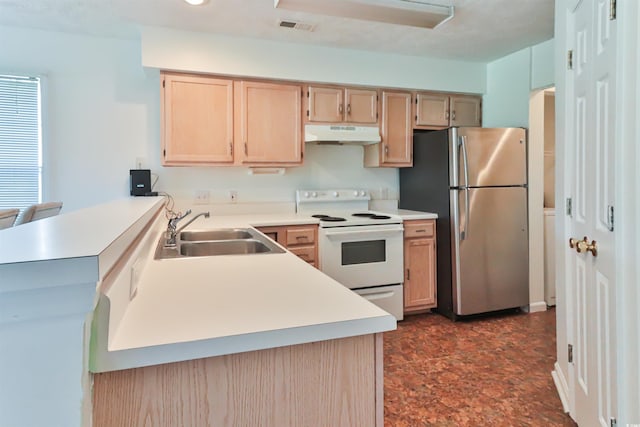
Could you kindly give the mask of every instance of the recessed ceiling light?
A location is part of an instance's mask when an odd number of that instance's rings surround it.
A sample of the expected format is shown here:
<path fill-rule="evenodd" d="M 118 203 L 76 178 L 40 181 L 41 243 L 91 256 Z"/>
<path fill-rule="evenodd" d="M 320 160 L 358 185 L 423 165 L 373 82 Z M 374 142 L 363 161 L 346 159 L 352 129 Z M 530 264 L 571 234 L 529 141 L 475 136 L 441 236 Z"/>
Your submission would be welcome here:
<path fill-rule="evenodd" d="M 197 6 L 206 4 L 209 1 L 207 0 L 183 0 L 187 3 L 191 5 Z"/>

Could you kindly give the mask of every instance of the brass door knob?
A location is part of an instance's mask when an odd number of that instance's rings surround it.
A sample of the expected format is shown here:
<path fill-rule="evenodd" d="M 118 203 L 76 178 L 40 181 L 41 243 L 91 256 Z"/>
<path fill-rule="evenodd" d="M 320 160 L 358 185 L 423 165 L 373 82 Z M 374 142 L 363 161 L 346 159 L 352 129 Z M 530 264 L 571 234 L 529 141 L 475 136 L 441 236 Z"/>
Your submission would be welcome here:
<path fill-rule="evenodd" d="M 589 240 L 586 236 L 581 240 L 579 240 L 572 238 L 569 239 L 569 245 L 571 249 L 575 248 L 577 253 L 590 252 L 594 257 L 598 255 L 597 254 L 597 243 L 594 239 L 589 244 Z"/>

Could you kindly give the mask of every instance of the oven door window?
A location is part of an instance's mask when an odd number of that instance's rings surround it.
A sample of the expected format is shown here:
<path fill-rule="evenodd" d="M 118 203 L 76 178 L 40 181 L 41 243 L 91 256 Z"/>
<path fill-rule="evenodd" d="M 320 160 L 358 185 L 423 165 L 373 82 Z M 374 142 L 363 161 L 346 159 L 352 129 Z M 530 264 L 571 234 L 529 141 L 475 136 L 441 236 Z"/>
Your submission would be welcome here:
<path fill-rule="evenodd" d="M 341 260 L 341 265 L 345 266 L 346 265 L 363 264 L 385 262 L 386 260 L 386 240 L 382 240 L 347 242 L 343 242 L 341 250 L 342 259 Z"/>

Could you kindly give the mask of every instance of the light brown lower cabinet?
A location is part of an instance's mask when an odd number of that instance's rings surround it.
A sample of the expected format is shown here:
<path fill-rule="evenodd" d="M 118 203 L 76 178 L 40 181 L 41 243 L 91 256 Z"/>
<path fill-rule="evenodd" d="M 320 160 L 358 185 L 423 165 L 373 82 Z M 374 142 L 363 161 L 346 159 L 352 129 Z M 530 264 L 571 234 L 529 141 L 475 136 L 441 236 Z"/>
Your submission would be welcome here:
<path fill-rule="evenodd" d="M 264 227 L 255 227 L 260 231 L 281 245 L 285 247 L 291 252 L 315 267 L 318 268 L 318 250 L 317 243 L 318 225 L 312 224 L 307 225 L 270 226 Z"/>
<path fill-rule="evenodd" d="M 93 427 L 175 427 L 179 426 L 216 427 L 256 426 L 269 427 L 296 426 L 383 426 L 383 376 L 382 333 L 324 341 L 160 365 L 97 374 L 93 374 Z"/>
<path fill-rule="evenodd" d="M 404 222 L 404 258 L 405 270 L 404 293 L 404 312 L 408 314 L 427 310 L 436 307 L 437 303 L 436 292 L 436 245 L 435 220 L 415 220 Z"/>

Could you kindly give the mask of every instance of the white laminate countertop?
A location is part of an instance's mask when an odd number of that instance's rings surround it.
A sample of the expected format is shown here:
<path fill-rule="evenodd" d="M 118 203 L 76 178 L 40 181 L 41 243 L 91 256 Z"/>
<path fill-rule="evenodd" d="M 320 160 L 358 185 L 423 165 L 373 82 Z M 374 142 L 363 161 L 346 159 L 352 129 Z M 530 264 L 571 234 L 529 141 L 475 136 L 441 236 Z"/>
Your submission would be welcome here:
<path fill-rule="evenodd" d="M 108 290 L 110 313 L 121 312 L 121 318 L 107 330 L 108 318 L 102 318 L 97 341 L 103 341 L 92 349 L 90 368 L 94 373 L 187 360 L 383 332 L 397 328 L 395 318 L 289 252 L 277 254 L 232 255 L 155 260 L 153 254 L 166 222 L 161 217 L 147 237 L 153 248 L 140 255 L 144 269 L 140 274 L 135 297 L 130 301 L 117 296 L 118 289 Z M 204 230 L 214 228 L 316 224 L 317 220 L 305 215 L 288 214 L 203 216 L 188 226 L 187 230 Z M 119 287 L 129 289 L 129 280 Z"/>
<path fill-rule="evenodd" d="M 0 231 L 0 265 L 98 256 L 136 221 L 152 208 L 163 201 L 163 197 L 131 197 L 72 212 L 62 214 L 6 229 Z"/>
<path fill-rule="evenodd" d="M 438 215 L 434 213 L 417 211 L 402 209 L 384 209 L 380 210 L 376 210 L 376 212 L 384 213 L 389 214 L 396 215 L 400 217 L 404 220 L 434 219 L 437 219 Z"/>

